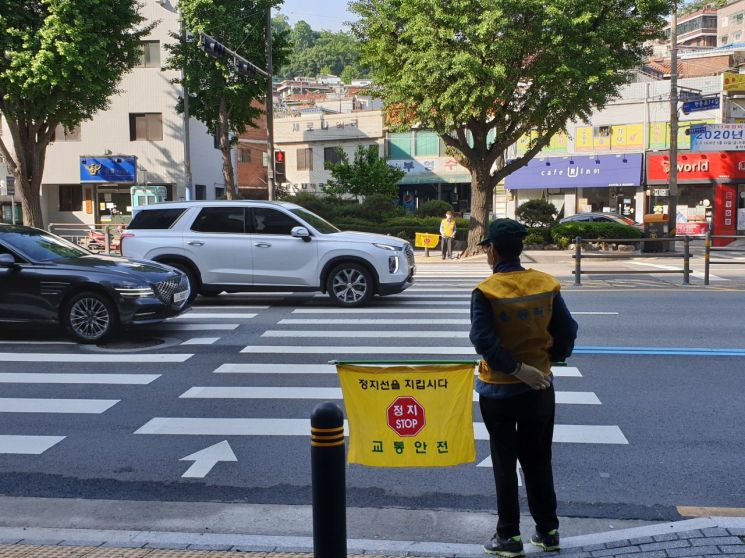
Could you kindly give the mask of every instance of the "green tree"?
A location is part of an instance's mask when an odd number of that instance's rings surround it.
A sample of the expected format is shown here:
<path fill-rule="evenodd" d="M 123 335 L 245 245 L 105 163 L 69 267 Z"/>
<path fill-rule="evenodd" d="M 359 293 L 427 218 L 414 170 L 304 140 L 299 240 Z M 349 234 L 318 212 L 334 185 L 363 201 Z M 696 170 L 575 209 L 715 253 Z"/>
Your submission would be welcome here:
<path fill-rule="evenodd" d="M 686 15 L 701 10 L 709 8 L 710 9 L 718 9 L 727 5 L 729 0 L 695 0 L 684 4 L 680 7 L 679 15 Z"/>
<path fill-rule="evenodd" d="M 264 112 L 262 105 L 266 97 L 267 79 L 261 75 L 244 75 L 236 72 L 233 56 L 227 54 L 221 59 L 214 58 L 200 49 L 199 33 L 206 33 L 260 68 L 266 69 L 266 21 L 265 14 L 267 9 L 279 5 L 282 0 L 223 0 L 217 3 L 210 0 L 181 0 L 179 4 L 185 29 L 195 37 L 193 41 L 174 33 L 172 37 L 176 42 L 165 46 L 170 53 L 166 68 L 182 71 L 181 77 L 172 81 L 188 89 L 190 115 L 205 124 L 210 133 L 218 137 L 223 161 L 223 175 L 227 199 L 234 199 L 237 195 L 231 152 L 240 134 L 249 126 L 256 126 L 255 121 Z M 272 61 L 279 67 L 285 62 L 288 40 L 286 31 L 281 31 L 273 36 Z M 179 98 L 176 110 L 184 112 L 183 98 Z"/>
<path fill-rule="evenodd" d="M 355 152 L 353 161 L 350 163 L 348 156 L 341 148 L 337 149 L 340 159 L 338 163 L 326 163 L 325 168 L 331 172 L 332 178 L 328 181 L 324 191 L 328 194 L 338 196 L 349 194 L 358 198 L 379 194 L 391 199 L 398 195 L 398 189 L 397 182 L 406 174 L 399 169 L 390 166 L 380 157 L 377 144 L 368 146 L 358 146 Z"/>
<path fill-rule="evenodd" d="M 141 50 L 140 41 L 150 30 L 151 26 L 137 27 L 144 21 L 138 11 L 138 2 L 132 0 L 0 0 L 0 99 L 0 111 L 6 118 L 13 148 L 0 136 L 0 152 L 16 179 L 23 207 L 23 217 L 26 224 L 43 227 L 40 190 L 47 148 L 59 123 L 69 131 L 108 106 L 122 76 L 138 62 Z"/>
<path fill-rule="evenodd" d="M 522 222 L 530 227 L 551 227 L 554 223 L 559 210 L 551 203 L 544 199 L 534 199 L 521 204 L 515 211 L 516 217 Z"/>
<path fill-rule="evenodd" d="M 486 230 L 488 215 L 487 202 L 499 181 L 527 163 L 571 120 L 588 118 L 594 107 L 603 107 L 629 79 L 629 69 L 636 67 L 646 52 L 645 42 L 660 35 L 670 5 L 666 0 L 456 0 L 353 0 L 349 7 L 360 18 L 352 27 L 361 42 L 362 60 L 372 68 L 375 83 L 381 87 L 390 127 L 406 129 L 415 125 L 435 130 L 471 174 L 471 220 L 468 237 L 468 253 L 473 252 Z M 508 162 L 504 151 L 523 135 L 535 133 L 526 153 Z"/>

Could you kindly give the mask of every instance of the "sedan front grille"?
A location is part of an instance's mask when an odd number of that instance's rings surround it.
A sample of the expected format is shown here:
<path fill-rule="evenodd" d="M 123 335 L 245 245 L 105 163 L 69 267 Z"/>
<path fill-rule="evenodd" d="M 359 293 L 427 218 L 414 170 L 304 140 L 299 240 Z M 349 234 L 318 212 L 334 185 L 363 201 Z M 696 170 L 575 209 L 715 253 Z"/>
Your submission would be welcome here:
<path fill-rule="evenodd" d="M 154 284 L 156 294 L 165 304 L 173 304 L 173 295 L 180 290 L 181 282 L 181 277 L 170 279 Z"/>

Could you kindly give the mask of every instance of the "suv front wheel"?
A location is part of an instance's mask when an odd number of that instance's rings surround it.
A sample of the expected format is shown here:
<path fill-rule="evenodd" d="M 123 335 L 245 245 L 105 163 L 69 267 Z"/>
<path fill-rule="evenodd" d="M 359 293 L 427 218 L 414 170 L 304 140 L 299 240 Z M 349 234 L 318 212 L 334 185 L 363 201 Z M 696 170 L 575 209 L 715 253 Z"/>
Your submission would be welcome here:
<path fill-rule="evenodd" d="M 339 264 L 333 268 L 327 278 L 326 289 L 331 299 L 341 307 L 356 307 L 364 305 L 374 294 L 374 281 L 369 271 L 362 265 L 350 262 Z"/>

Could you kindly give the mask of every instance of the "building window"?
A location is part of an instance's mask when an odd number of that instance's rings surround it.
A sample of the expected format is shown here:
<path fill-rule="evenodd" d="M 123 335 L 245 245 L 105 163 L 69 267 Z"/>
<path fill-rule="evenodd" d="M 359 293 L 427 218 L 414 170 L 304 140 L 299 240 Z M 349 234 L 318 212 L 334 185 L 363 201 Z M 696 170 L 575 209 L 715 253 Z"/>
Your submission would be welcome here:
<path fill-rule="evenodd" d="M 81 141 L 81 131 L 79 125 L 67 132 L 62 124 L 58 124 L 53 134 L 51 142 L 77 142 Z"/>
<path fill-rule="evenodd" d="M 439 151 L 439 137 L 436 133 L 429 131 L 417 131 L 415 138 L 415 155 L 420 157 L 427 156 L 437 156 Z"/>
<path fill-rule="evenodd" d="M 726 35 L 722 36 L 721 37 L 721 44 L 723 44 L 723 45 L 728 43 L 728 36 Z"/>
<path fill-rule="evenodd" d="M 308 170 L 313 171 L 312 148 L 300 148 L 296 150 L 297 158 L 297 170 Z"/>
<path fill-rule="evenodd" d="M 200 184 L 196 184 L 195 187 L 195 199 L 198 200 L 206 200 L 206 185 Z"/>
<path fill-rule="evenodd" d="M 739 31 L 733 34 L 733 41 L 738 41 L 741 39 L 742 33 Z"/>
<path fill-rule="evenodd" d="M 162 113 L 130 113 L 129 117 L 130 129 L 130 141 L 159 141 L 163 139 Z"/>
<path fill-rule="evenodd" d="M 324 163 L 336 164 L 341 161 L 341 155 L 339 152 L 340 148 L 336 147 L 325 147 L 324 150 Z"/>
<path fill-rule="evenodd" d="M 250 163 L 251 161 L 251 153 L 250 149 L 244 148 L 239 148 L 238 151 L 238 162 L 241 163 Z"/>
<path fill-rule="evenodd" d="M 77 211 L 82 211 L 82 204 L 83 194 L 81 185 L 59 185 L 59 211 L 64 211 L 68 212 Z"/>
<path fill-rule="evenodd" d="M 160 41 L 142 41 L 140 44 L 141 50 L 140 59 L 136 66 L 139 68 L 160 68 L 161 63 L 160 56 Z"/>
<path fill-rule="evenodd" d="M 388 135 L 388 147 L 387 151 L 389 159 L 410 159 L 412 154 L 411 137 L 411 133 L 407 132 L 402 133 L 392 133 Z"/>

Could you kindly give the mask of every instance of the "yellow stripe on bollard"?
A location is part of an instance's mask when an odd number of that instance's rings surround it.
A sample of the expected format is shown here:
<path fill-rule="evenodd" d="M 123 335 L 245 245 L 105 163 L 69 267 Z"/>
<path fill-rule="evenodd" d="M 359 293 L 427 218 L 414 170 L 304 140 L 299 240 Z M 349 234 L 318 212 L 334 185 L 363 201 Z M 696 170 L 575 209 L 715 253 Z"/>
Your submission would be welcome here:
<path fill-rule="evenodd" d="M 344 444 L 344 427 L 326 429 L 311 427 L 311 445 L 317 447 L 332 447 L 342 445 Z"/>

